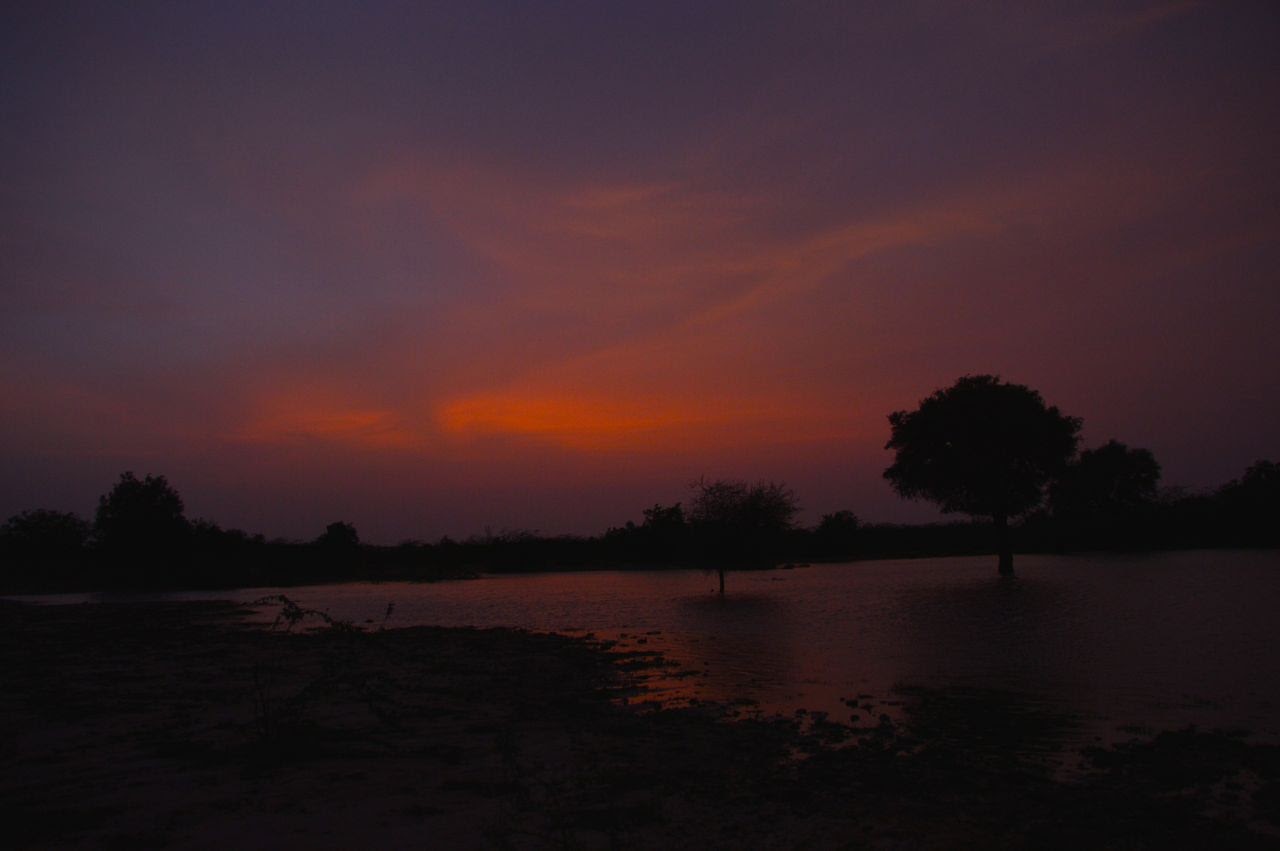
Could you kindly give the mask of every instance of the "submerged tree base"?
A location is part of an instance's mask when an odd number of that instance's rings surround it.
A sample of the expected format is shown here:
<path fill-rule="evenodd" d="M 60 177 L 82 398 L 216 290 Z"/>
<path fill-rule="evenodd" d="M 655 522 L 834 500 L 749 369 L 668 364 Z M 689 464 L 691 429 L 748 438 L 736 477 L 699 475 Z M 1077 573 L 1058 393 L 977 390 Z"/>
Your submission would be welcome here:
<path fill-rule="evenodd" d="M 1229 735 L 1183 730 L 1081 755 L 1081 770 L 1064 780 L 1036 753 L 1061 722 L 1000 693 L 916 690 L 906 723 L 871 718 L 858 728 L 817 719 L 756 717 L 730 722 L 721 707 L 706 705 L 676 710 L 640 704 L 627 668 L 652 661 L 580 640 L 502 630 L 416 628 L 366 633 L 340 624 L 312 634 L 270 632 L 243 625 L 230 604 L 159 604 L 35 607 L 0 603 L 0 657 L 10 685 L 0 693 L 0 721 L 10 733 L 0 791 L 8 805 L 7 840 L 11 846 L 146 844 L 270 844 L 282 846 L 603 847 L 1189 847 L 1273 847 L 1280 827 L 1280 753 Z"/>

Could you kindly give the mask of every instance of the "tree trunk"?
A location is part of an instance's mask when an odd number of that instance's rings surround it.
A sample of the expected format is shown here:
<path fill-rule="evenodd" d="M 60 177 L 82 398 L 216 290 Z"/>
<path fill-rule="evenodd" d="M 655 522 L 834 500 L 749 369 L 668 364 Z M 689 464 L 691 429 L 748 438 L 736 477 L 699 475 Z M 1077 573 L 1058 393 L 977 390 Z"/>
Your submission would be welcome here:
<path fill-rule="evenodd" d="M 725 592 L 725 569 L 721 566 L 718 570 L 719 582 L 719 593 L 723 596 Z"/>
<path fill-rule="evenodd" d="M 1011 539 L 1007 515 L 1000 514 L 994 517 L 997 537 L 998 555 L 998 565 L 999 575 L 1003 577 L 1010 577 L 1014 576 Z"/>

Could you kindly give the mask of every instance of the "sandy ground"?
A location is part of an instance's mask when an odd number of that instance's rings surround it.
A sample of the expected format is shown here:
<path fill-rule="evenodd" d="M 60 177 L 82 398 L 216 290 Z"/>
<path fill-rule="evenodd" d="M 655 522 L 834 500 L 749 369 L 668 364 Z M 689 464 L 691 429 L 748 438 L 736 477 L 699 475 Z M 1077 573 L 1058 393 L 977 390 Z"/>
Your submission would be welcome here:
<path fill-rule="evenodd" d="M 657 662 L 576 639 L 503 630 L 413 629 L 374 631 L 249 626 L 233 605 L 212 603 L 32 606 L 0 601 L 0 728 L 0 791 L 6 847 L 335 847 L 545 848 L 866 847 L 1280 847 L 1280 756 L 1274 748 L 1224 734 L 1181 730 L 1081 757 L 1082 771 L 1068 779 L 1036 755 L 1071 720 L 1046 716 L 997 693 L 914 692 L 910 724 L 853 729 L 805 717 L 736 719 L 712 706 L 662 710 L 643 703 L 631 671 Z"/>

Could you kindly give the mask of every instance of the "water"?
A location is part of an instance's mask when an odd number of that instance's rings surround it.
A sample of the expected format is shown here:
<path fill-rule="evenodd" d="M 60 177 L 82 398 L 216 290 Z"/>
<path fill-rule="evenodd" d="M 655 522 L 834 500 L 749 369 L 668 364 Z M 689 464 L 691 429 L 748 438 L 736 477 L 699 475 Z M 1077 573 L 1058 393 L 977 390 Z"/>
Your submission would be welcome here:
<path fill-rule="evenodd" d="M 1020 556 L 1015 582 L 998 580 L 993 557 L 882 561 L 730 574 L 724 599 L 714 593 L 715 577 L 696 571 L 553 573 L 434 583 L 347 584 L 279 589 L 299 603 L 356 622 L 381 622 L 389 601 L 396 605 L 387 625 L 499 626 L 580 634 L 618 641 L 622 649 L 660 652 L 679 667 L 654 672 L 651 696 L 670 702 L 697 700 L 732 701 L 767 712 L 792 712 L 801 707 L 849 719 L 848 698 L 864 703 L 862 719 L 896 711 L 902 686 L 1004 690 L 1082 718 L 1089 736 L 1130 724 L 1159 729 L 1196 725 L 1206 728 L 1242 727 L 1266 738 L 1280 738 L 1280 553 L 1273 551 L 1215 551 L 1144 555 Z M 165 595 L 165 599 L 255 599 L 273 589 Z M 102 595 L 70 595 L 61 601 L 119 598 Z"/>

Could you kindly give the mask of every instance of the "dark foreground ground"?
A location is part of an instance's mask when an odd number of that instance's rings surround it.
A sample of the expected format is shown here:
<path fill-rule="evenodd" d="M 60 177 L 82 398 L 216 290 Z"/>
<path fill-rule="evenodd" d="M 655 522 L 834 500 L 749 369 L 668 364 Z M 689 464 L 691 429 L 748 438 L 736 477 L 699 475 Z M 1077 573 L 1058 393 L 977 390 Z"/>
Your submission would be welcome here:
<path fill-rule="evenodd" d="M 1054 733 L 1072 723 L 998 693 L 907 690 L 908 722 L 897 725 L 864 718 L 860 729 L 808 718 L 728 720 L 717 706 L 656 710 L 637 699 L 632 672 L 657 661 L 562 637 L 500 630 L 412 629 L 363 632 L 340 624 L 316 632 L 244 626 L 232 605 L 199 603 L 36 607 L 0 601 L 0 796 L 5 847 L 528 847 L 535 848 L 872 847 L 883 848 L 1006 847 L 1065 848 L 1280 847 L 1280 750 L 1223 733 L 1184 731 L 1145 736 L 1125 745 L 1075 756 L 1077 770 L 1064 773 L 1049 761 Z"/>

